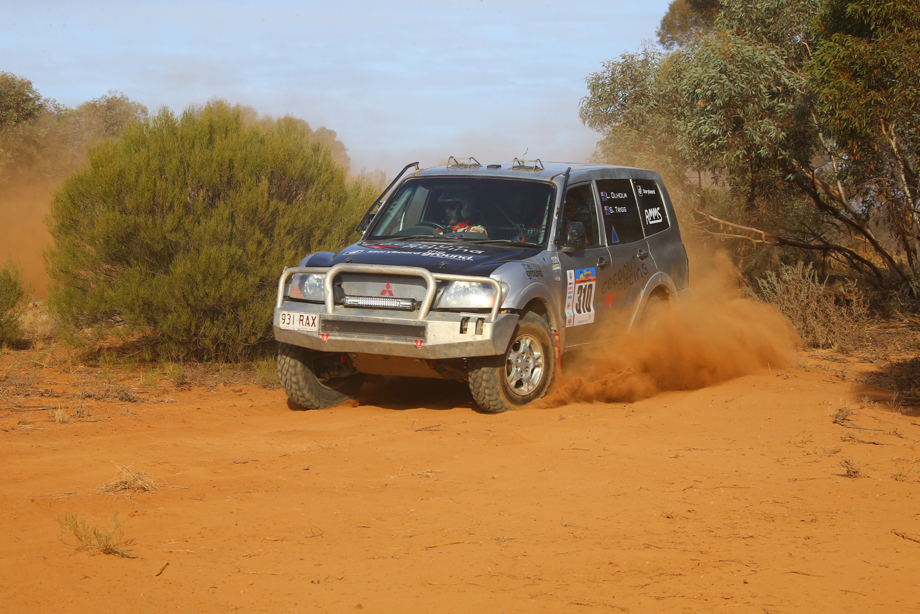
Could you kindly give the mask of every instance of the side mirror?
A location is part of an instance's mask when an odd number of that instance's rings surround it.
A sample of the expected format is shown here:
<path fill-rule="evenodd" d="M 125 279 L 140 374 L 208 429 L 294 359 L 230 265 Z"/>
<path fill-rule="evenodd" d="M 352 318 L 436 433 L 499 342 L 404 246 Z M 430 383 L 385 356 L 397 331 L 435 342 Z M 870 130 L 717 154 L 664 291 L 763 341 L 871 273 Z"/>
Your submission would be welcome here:
<path fill-rule="evenodd" d="M 579 222 L 572 222 L 567 225 L 566 234 L 561 246 L 561 251 L 566 252 L 581 251 L 585 249 L 586 239 L 584 223 Z"/>

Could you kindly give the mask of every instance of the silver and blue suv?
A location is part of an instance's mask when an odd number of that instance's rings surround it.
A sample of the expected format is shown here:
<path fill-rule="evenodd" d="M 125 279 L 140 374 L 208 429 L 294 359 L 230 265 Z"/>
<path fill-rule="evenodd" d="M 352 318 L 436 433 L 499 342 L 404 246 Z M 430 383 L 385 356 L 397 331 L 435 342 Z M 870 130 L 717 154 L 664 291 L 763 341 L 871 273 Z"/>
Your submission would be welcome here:
<path fill-rule="evenodd" d="M 408 165 L 373 205 L 358 228 L 362 240 L 337 252 L 310 253 L 297 267 L 285 269 L 280 279 L 273 322 L 281 382 L 292 403 L 303 408 L 327 408 L 357 396 L 366 374 L 453 379 L 468 382 L 477 405 L 491 414 L 523 406 L 547 393 L 565 353 L 590 344 L 604 343 L 640 321 L 651 306 L 673 300 L 688 292 L 689 268 L 673 207 L 660 175 L 650 170 L 595 164 L 569 164 L 526 161 L 481 165 L 473 158 L 460 160 L 450 157 L 448 165 L 419 171 L 417 163 Z"/>

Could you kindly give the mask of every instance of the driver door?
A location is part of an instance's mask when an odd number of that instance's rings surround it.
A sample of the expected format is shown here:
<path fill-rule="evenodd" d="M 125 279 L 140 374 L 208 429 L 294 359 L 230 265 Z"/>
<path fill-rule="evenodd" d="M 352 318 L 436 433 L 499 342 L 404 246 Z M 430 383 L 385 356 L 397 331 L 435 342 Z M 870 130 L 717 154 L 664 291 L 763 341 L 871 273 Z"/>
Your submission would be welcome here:
<path fill-rule="evenodd" d="M 607 282 L 611 272 L 609 252 L 599 232 L 598 209 L 592 184 L 588 182 L 571 186 L 567 189 L 562 217 L 562 232 L 564 236 L 569 223 L 578 222 L 584 224 L 586 241 L 584 250 L 558 253 L 566 285 L 564 309 L 566 330 L 565 343 L 566 348 L 587 344 L 599 338 L 598 332 L 604 323 L 603 297 L 597 288 Z"/>

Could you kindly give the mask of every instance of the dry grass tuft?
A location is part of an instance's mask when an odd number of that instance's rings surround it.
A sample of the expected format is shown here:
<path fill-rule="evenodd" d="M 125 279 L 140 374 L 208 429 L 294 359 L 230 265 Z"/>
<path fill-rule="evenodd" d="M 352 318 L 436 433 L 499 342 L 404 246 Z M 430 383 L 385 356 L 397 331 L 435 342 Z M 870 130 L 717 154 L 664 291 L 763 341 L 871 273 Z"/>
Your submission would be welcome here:
<path fill-rule="evenodd" d="M 256 361 L 254 365 L 255 371 L 255 380 L 258 385 L 263 388 L 278 388 L 280 385 L 277 363 L 274 359 Z"/>
<path fill-rule="evenodd" d="M 846 353 L 853 351 L 863 340 L 865 327 L 868 317 L 868 300 L 852 280 L 830 287 L 824 282 L 819 280 L 818 274 L 809 266 L 800 262 L 795 266 L 781 265 L 778 272 L 768 271 L 765 276 L 756 280 L 759 298 L 774 305 L 794 324 L 805 347 L 827 348 Z"/>
<path fill-rule="evenodd" d="M 57 332 L 57 327 L 47 310 L 41 299 L 35 299 L 29 303 L 20 320 L 25 337 L 30 343 L 33 348 L 40 348 L 49 346 L 54 343 Z"/>
<path fill-rule="evenodd" d="M 115 513 L 107 527 L 100 525 L 89 527 L 85 520 L 79 518 L 74 514 L 67 514 L 60 516 L 57 520 L 61 530 L 60 538 L 63 543 L 68 544 L 67 537 L 71 537 L 77 542 L 77 551 L 82 550 L 94 555 L 101 553 L 126 558 L 135 558 L 135 555 L 126 548 L 133 544 L 133 540 L 125 540 L 121 523 Z"/>
<path fill-rule="evenodd" d="M 847 403 L 844 406 L 836 410 L 833 420 L 834 424 L 843 425 L 853 416 L 855 412 L 851 409 Z"/>
<path fill-rule="evenodd" d="M 849 458 L 845 458 L 840 461 L 841 466 L 844 470 L 844 476 L 850 478 L 856 478 L 863 477 L 862 469 L 858 463 Z"/>
<path fill-rule="evenodd" d="M 138 493 L 152 493 L 159 492 L 159 487 L 151 477 L 143 472 L 134 472 L 128 467 L 115 463 L 119 470 L 118 474 L 111 480 L 99 489 L 102 493 L 118 496 L 126 496 L 130 497 Z"/>
<path fill-rule="evenodd" d="M 122 385 L 112 384 L 98 386 L 92 389 L 82 389 L 77 396 L 81 399 L 92 399 L 100 401 L 117 401 L 129 403 L 136 403 L 142 400 L 134 389 Z"/>
<path fill-rule="evenodd" d="M 64 409 L 59 407 L 52 410 L 49 415 L 51 420 L 55 423 L 60 424 L 65 424 L 69 422 L 70 416 Z"/>

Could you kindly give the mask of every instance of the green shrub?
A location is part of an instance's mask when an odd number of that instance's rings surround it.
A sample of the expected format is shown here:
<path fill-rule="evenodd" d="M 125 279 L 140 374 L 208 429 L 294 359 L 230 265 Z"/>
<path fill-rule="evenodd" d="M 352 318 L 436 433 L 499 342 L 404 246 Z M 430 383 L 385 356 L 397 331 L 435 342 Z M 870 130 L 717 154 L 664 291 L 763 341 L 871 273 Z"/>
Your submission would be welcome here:
<path fill-rule="evenodd" d="M 776 306 L 795 326 L 805 347 L 828 348 L 843 352 L 850 352 L 857 344 L 868 314 L 867 300 L 852 280 L 839 285 L 836 292 L 819 280 L 818 275 L 811 267 L 800 262 L 796 266 L 780 265 L 778 272 L 768 271 L 765 276 L 756 280 L 761 299 Z"/>
<path fill-rule="evenodd" d="M 49 310 L 71 341 L 95 343 L 114 333 L 154 344 L 161 358 L 244 359 L 271 337 L 271 313 L 281 268 L 297 264 L 307 252 L 344 246 L 376 191 L 366 180 L 347 181 L 345 170 L 334 163 L 326 145 L 316 139 L 306 122 L 289 117 L 276 120 L 256 119 L 249 109 L 217 101 L 185 111 L 180 117 L 165 109 L 153 117 L 129 124 L 119 139 L 101 143 L 89 151 L 89 167 L 70 176 L 54 196 L 48 223 L 56 245 L 48 252 Z"/>
<path fill-rule="evenodd" d="M 7 345 L 21 338 L 22 332 L 20 318 L 22 311 L 25 292 L 22 276 L 22 270 L 11 260 L 0 269 L 0 346 Z"/>

